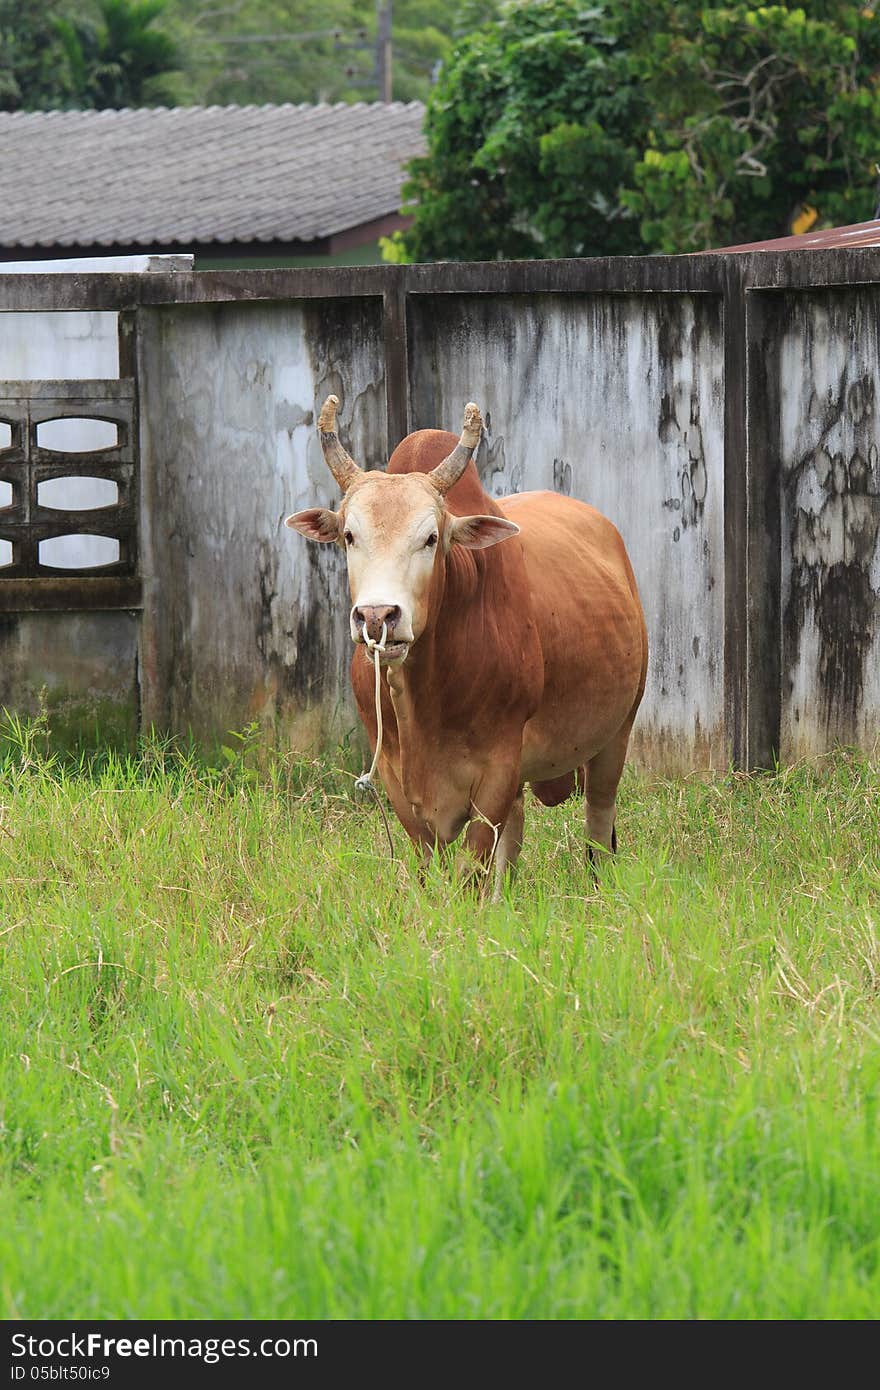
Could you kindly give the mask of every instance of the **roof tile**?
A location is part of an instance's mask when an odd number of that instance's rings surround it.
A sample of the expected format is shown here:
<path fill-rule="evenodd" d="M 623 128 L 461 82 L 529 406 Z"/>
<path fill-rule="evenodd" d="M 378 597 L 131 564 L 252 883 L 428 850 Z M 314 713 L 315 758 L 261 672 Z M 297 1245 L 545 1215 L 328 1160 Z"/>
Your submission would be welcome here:
<path fill-rule="evenodd" d="M 72 112 L 0 113 L 0 244 L 9 248 L 298 241 L 321 239 L 399 210 L 405 162 L 424 152 L 423 104 L 415 103 L 154 108 Z"/>

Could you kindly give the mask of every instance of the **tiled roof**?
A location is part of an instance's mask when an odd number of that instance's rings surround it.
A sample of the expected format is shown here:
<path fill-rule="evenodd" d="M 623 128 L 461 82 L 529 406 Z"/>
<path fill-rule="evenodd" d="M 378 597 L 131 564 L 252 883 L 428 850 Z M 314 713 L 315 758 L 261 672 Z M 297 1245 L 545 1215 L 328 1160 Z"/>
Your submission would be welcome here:
<path fill-rule="evenodd" d="M 756 251 L 780 251 L 814 249 L 822 250 L 831 248 L 854 246 L 880 246 L 880 219 L 862 223 L 815 231 L 768 240 L 713 249 L 700 254 L 742 253 Z"/>
<path fill-rule="evenodd" d="M 158 246 L 241 242 L 314 241 L 398 211 L 404 163 L 424 150 L 421 103 L 366 104 L 195 107 L 0 114 L 0 245 L 7 247 Z"/>

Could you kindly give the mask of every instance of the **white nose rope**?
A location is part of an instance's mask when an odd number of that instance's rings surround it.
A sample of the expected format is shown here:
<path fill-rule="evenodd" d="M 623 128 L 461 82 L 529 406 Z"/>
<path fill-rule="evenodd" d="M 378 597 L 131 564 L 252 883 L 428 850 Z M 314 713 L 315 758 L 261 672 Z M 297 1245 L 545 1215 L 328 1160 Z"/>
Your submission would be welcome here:
<path fill-rule="evenodd" d="M 383 726 L 381 702 L 381 673 L 380 658 L 386 647 L 387 635 L 387 624 L 383 621 L 381 636 L 378 642 L 370 638 L 365 631 L 364 641 L 374 660 L 375 676 L 375 699 L 377 726 L 377 739 L 373 759 L 369 771 L 362 774 L 355 782 L 355 792 L 363 794 L 372 793 L 381 812 L 389 843 L 391 857 L 394 861 L 394 847 L 386 814 L 373 780 L 383 744 Z"/>
<path fill-rule="evenodd" d="M 380 655 L 385 651 L 387 636 L 387 624 L 383 621 L 380 641 L 376 642 L 365 633 L 364 642 L 374 659 L 375 671 L 375 699 L 377 722 L 377 742 L 370 770 L 359 777 L 355 785 L 357 791 L 373 790 L 372 781 L 381 752 L 383 737 L 383 729 L 381 703 L 380 668 Z"/>

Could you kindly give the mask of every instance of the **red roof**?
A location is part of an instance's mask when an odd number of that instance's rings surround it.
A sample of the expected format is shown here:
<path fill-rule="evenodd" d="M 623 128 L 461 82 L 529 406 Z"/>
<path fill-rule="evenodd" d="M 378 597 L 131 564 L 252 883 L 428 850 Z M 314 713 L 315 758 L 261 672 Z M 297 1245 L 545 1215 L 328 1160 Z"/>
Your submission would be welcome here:
<path fill-rule="evenodd" d="M 863 223 L 787 236 L 779 238 L 707 250 L 698 254 L 743 253 L 757 251 L 781 251 L 858 246 L 880 246 L 880 220 L 872 220 Z"/>

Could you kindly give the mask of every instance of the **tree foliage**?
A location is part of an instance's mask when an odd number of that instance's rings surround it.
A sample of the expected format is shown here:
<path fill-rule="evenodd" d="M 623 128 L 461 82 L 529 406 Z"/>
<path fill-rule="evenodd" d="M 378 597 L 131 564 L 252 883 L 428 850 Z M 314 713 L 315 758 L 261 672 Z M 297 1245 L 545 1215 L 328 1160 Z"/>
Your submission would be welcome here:
<path fill-rule="evenodd" d="M 168 0 L 97 0 L 96 14 L 60 15 L 55 23 L 66 56 L 78 105 L 97 109 L 131 107 L 148 104 L 151 98 L 161 97 L 163 88 L 156 80 L 166 78 L 177 64 L 177 48 L 171 37 L 155 24 L 166 11 Z"/>
<path fill-rule="evenodd" d="M 159 25 L 169 0 L 59 0 L 55 3 L 22 6 L 21 0 L 0 0 L 0 108 L 5 109 L 102 108 L 147 104 L 165 94 L 162 84 L 177 62 L 175 43 Z"/>
<path fill-rule="evenodd" d="M 456 43 L 430 101 L 427 124 L 429 153 L 412 165 L 407 192 L 416 213 L 412 228 L 385 245 L 389 259 L 442 259 L 685 251 L 786 233 L 804 208 L 826 225 L 870 217 L 880 151 L 880 18 L 871 5 L 856 6 L 840 0 L 805 0 L 799 5 L 700 4 L 694 0 L 608 0 L 604 8 L 588 8 L 577 0 L 522 0 L 496 5 L 480 26 Z"/>
<path fill-rule="evenodd" d="M 223 103 L 374 101 L 380 98 L 376 57 L 377 13 L 375 0 L 242 0 L 224 5 L 213 0 L 169 0 L 168 27 L 183 54 L 183 70 L 175 89 L 180 102 Z M 393 93 L 395 100 L 427 100 L 435 68 L 448 51 L 454 23 L 453 8 L 433 0 L 393 0 Z"/>
<path fill-rule="evenodd" d="M 665 28 L 654 33 L 638 54 L 634 70 L 648 97 L 652 115 L 644 149 L 622 201 L 639 217 L 643 243 L 666 253 L 785 234 L 802 208 L 812 208 L 826 226 L 867 219 L 873 211 L 880 145 L 880 20 L 871 7 L 815 0 L 797 6 L 668 6 Z"/>
<path fill-rule="evenodd" d="M 56 25 L 58 7 L 37 5 L 23 5 L 20 0 L 0 0 L 0 110 L 10 110 L 47 108 L 62 105 L 72 89 Z"/>
<path fill-rule="evenodd" d="M 125 105 L 369 101 L 378 99 L 376 0 L 38 0 L 0 0 L 0 109 L 37 109 Z M 396 101 L 427 100 L 437 66 L 448 51 L 456 22 L 454 8 L 437 0 L 393 0 L 393 94 Z M 474 23 L 485 16 L 486 5 L 474 13 Z"/>
<path fill-rule="evenodd" d="M 457 43 L 432 95 L 427 120 L 428 155 L 414 162 L 407 194 L 418 202 L 415 226 L 395 244 L 414 259 L 519 257 L 589 254 L 595 247 L 594 224 L 602 224 L 602 250 L 621 252 L 638 250 L 638 227 L 618 199 L 618 188 L 638 158 L 637 133 L 645 127 L 646 109 L 639 87 L 630 77 L 630 59 L 605 11 L 564 0 L 541 0 L 538 4 L 501 6 L 495 18 Z"/>

